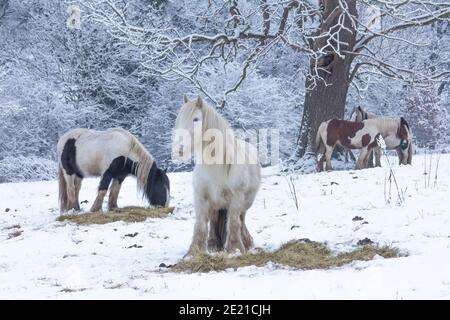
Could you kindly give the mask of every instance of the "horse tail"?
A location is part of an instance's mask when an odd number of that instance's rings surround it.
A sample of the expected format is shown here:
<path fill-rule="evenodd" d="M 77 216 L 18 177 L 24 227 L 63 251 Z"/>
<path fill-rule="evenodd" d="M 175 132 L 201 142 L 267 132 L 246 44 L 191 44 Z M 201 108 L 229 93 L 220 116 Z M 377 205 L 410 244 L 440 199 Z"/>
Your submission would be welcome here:
<path fill-rule="evenodd" d="M 58 169 L 58 175 L 59 193 L 59 197 L 60 211 L 62 212 L 66 211 L 68 206 L 67 187 L 67 183 L 64 176 L 63 170 L 59 164 Z"/>
<path fill-rule="evenodd" d="M 218 237 L 218 243 L 220 247 L 219 249 L 223 249 L 224 248 L 227 234 L 226 230 L 227 220 L 227 215 L 228 213 L 226 209 L 222 209 L 218 211 L 218 218 L 216 228 L 216 233 Z"/>

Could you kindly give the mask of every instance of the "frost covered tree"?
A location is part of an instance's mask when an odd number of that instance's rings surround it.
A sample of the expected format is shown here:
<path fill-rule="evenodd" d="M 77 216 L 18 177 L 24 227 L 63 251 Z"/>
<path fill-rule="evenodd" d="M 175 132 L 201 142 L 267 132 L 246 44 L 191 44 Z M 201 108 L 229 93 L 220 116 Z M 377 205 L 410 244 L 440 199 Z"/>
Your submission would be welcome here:
<path fill-rule="evenodd" d="M 412 124 L 414 136 L 416 143 L 419 147 L 433 149 L 433 151 L 447 142 L 448 144 L 449 122 L 449 115 L 446 109 L 442 108 L 439 97 L 435 95 L 429 90 L 420 89 L 418 90 L 412 90 L 405 98 L 404 104 L 402 108 L 402 112 L 408 115 L 408 118 Z"/>
<path fill-rule="evenodd" d="M 0 19 L 4 17 L 6 14 L 9 4 L 9 0 L 0 0 Z"/>
<path fill-rule="evenodd" d="M 385 49 L 393 47 L 404 49 L 420 45 L 410 37 L 411 32 L 416 32 L 422 28 L 439 22 L 448 23 L 450 12 L 450 4 L 445 2 L 411 0 L 393 1 L 373 0 L 281 1 L 216 1 L 184 2 L 178 6 L 177 21 L 158 21 L 148 25 L 136 25 L 127 15 L 123 1 L 92 1 L 84 2 L 97 20 L 103 23 L 117 37 L 139 47 L 146 58 L 147 73 L 159 76 L 169 80 L 184 79 L 195 85 L 197 89 L 220 107 L 226 106 L 227 98 L 240 87 L 254 67 L 259 68 L 281 48 L 295 52 L 300 63 L 290 66 L 291 73 L 304 73 L 304 83 L 296 85 L 304 87 L 304 102 L 296 155 L 300 158 L 313 151 L 313 142 L 316 129 L 321 122 L 334 116 L 343 118 L 350 84 L 363 80 L 368 73 L 414 82 L 423 81 L 437 81 L 448 74 L 448 68 L 443 71 L 443 61 L 437 61 L 435 70 L 423 70 L 418 63 L 412 66 L 407 62 L 384 54 Z M 232 85 L 218 93 L 207 90 L 207 82 L 201 81 L 204 70 L 209 68 L 213 60 L 220 60 L 225 66 L 234 60 L 241 65 L 241 72 Z M 173 9 L 177 5 L 164 3 L 166 10 Z"/>
<path fill-rule="evenodd" d="M 183 94 L 205 96 L 234 126 L 248 132 L 261 128 L 278 128 L 280 132 L 280 155 L 284 160 L 294 154 L 298 166 L 308 164 L 301 160 L 313 150 L 311 141 L 318 123 L 333 116 L 343 117 L 346 103 L 347 111 L 359 103 L 374 113 L 387 115 L 414 114 L 410 121 L 413 131 L 420 122 L 421 104 L 411 103 L 414 98 L 434 107 L 447 122 L 450 111 L 448 78 L 450 47 L 448 16 L 449 6 L 445 1 L 430 0 L 378 1 L 309 1 L 255 0 L 238 1 L 100 0 L 58 1 L 26 0 L 20 1 L 0 0 L 0 176 L 3 181 L 50 178 L 55 166 L 54 148 L 59 135 L 72 127 L 102 128 L 121 126 L 135 133 L 160 162 L 170 163 L 170 134 Z M 80 12 L 80 27 L 68 28 L 72 12 Z M 427 136 L 436 136 L 436 132 L 427 132 Z"/>
<path fill-rule="evenodd" d="M 84 127 L 102 129 L 107 127 L 122 126 L 138 134 L 144 132 L 145 121 L 141 115 L 152 114 L 149 107 L 158 97 L 153 79 L 136 74 L 136 69 L 140 62 L 139 57 L 131 48 L 120 44 L 104 30 L 90 22 L 88 18 L 83 19 L 82 30 L 67 28 L 69 3 L 33 0 L 10 1 L 7 12 L 0 20 L 0 118 L 0 175 L 3 181 L 50 178 L 55 174 L 49 175 L 54 170 L 55 148 L 58 137 L 69 128 Z M 153 131 L 150 136 L 156 136 L 157 132 Z M 34 177 L 29 173 L 34 171 Z M 18 157 L 22 159 L 19 164 Z"/>

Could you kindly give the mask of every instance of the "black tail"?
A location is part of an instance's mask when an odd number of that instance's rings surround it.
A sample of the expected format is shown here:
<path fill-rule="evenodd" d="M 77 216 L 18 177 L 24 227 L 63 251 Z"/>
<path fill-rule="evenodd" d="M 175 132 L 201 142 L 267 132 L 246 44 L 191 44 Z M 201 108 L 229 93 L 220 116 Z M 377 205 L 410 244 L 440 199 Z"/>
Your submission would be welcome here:
<path fill-rule="evenodd" d="M 226 238 L 227 232 L 226 234 L 227 216 L 227 210 L 225 209 L 220 209 L 218 212 L 218 218 L 216 228 L 216 233 L 218 237 L 217 242 L 220 250 L 224 249 Z"/>

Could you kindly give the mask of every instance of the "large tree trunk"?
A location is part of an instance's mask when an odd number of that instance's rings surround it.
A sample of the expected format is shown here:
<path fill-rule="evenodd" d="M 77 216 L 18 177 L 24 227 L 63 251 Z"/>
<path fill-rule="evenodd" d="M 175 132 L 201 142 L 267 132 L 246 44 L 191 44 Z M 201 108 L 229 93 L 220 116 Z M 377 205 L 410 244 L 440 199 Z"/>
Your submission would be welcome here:
<path fill-rule="evenodd" d="M 303 116 L 298 140 L 297 155 L 298 158 L 315 153 L 315 138 L 317 130 L 321 122 L 328 120 L 334 117 L 343 118 L 345 109 L 347 95 L 350 83 L 350 68 L 354 57 L 350 54 L 344 54 L 342 51 L 347 51 L 352 52 L 354 47 L 356 34 L 355 29 L 347 15 L 345 18 L 344 25 L 348 30 L 341 29 L 339 32 L 340 46 L 342 57 L 331 51 L 331 47 L 327 47 L 326 37 L 317 38 L 311 45 L 316 52 L 321 48 L 330 53 L 320 59 L 317 64 L 326 70 L 315 71 L 316 62 L 313 58 L 310 62 L 310 74 L 319 76 L 324 80 L 319 80 L 314 84 L 311 77 L 306 82 L 306 87 Z M 336 31 L 338 20 L 340 14 L 336 13 L 338 5 L 338 0 L 330 0 L 325 2 L 322 25 L 318 35 L 331 30 Z M 352 15 L 356 15 L 356 0 L 347 0 L 348 10 Z M 332 40 L 330 40 L 336 48 L 337 44 Z"/>
<path fill-rule="evenodd" d="M 0 19 L 4 17 L 2 16 L 5 16 L 9 5 L 9 0 L 0 0 Z"/>

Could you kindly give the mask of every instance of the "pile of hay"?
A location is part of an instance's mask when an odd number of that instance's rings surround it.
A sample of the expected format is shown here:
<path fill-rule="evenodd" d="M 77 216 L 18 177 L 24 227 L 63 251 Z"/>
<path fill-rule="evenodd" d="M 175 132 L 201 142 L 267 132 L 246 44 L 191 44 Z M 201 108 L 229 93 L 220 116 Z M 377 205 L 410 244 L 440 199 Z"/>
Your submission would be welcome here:
<path fill-rule="evenodd" d="M 57 221 L 67 221 L 83 225 L 112 223 L 117 221 L 134 222 L 141 222 L 149 218 L 164 218 L 174 211 L 174 207 L 166 208 L 150 208 L 134 207 L 130 206 L 116 209 L 105 213 L 90 213 L 76 214 L 62 215 L 57 218 Z"/>
<path fill-rule="evenodd" d="M 221 253 L 214 255 L 198 252 L 190 260 L 183 260 L 174 266 L 171 270 L 175 272 L 199 272 L 222 271 L 229 268 L 238 268 L 248 266 L 264 266 L 270 262 L 290 267 L 296 269 L 302 269 L 306 270 L 315 269 L 326 269 L 341 266 L 359 260 L 367 261 L 373 259 L 375 255 L 379 255 L 385 258 L 391 258 L 400 256 L 398 249 L 385 246 L 381 247 L 373 245 L 367 245 L 356 249 L 350 252 L 340 253 L 334 256 L 325 244 L 316 242 L 309 241 L 293 240 L 283 245 L 277 250 L 272 252 L 268 252 L 261 250 L 257 252 L 238 256 L 231 256 Z"/>

